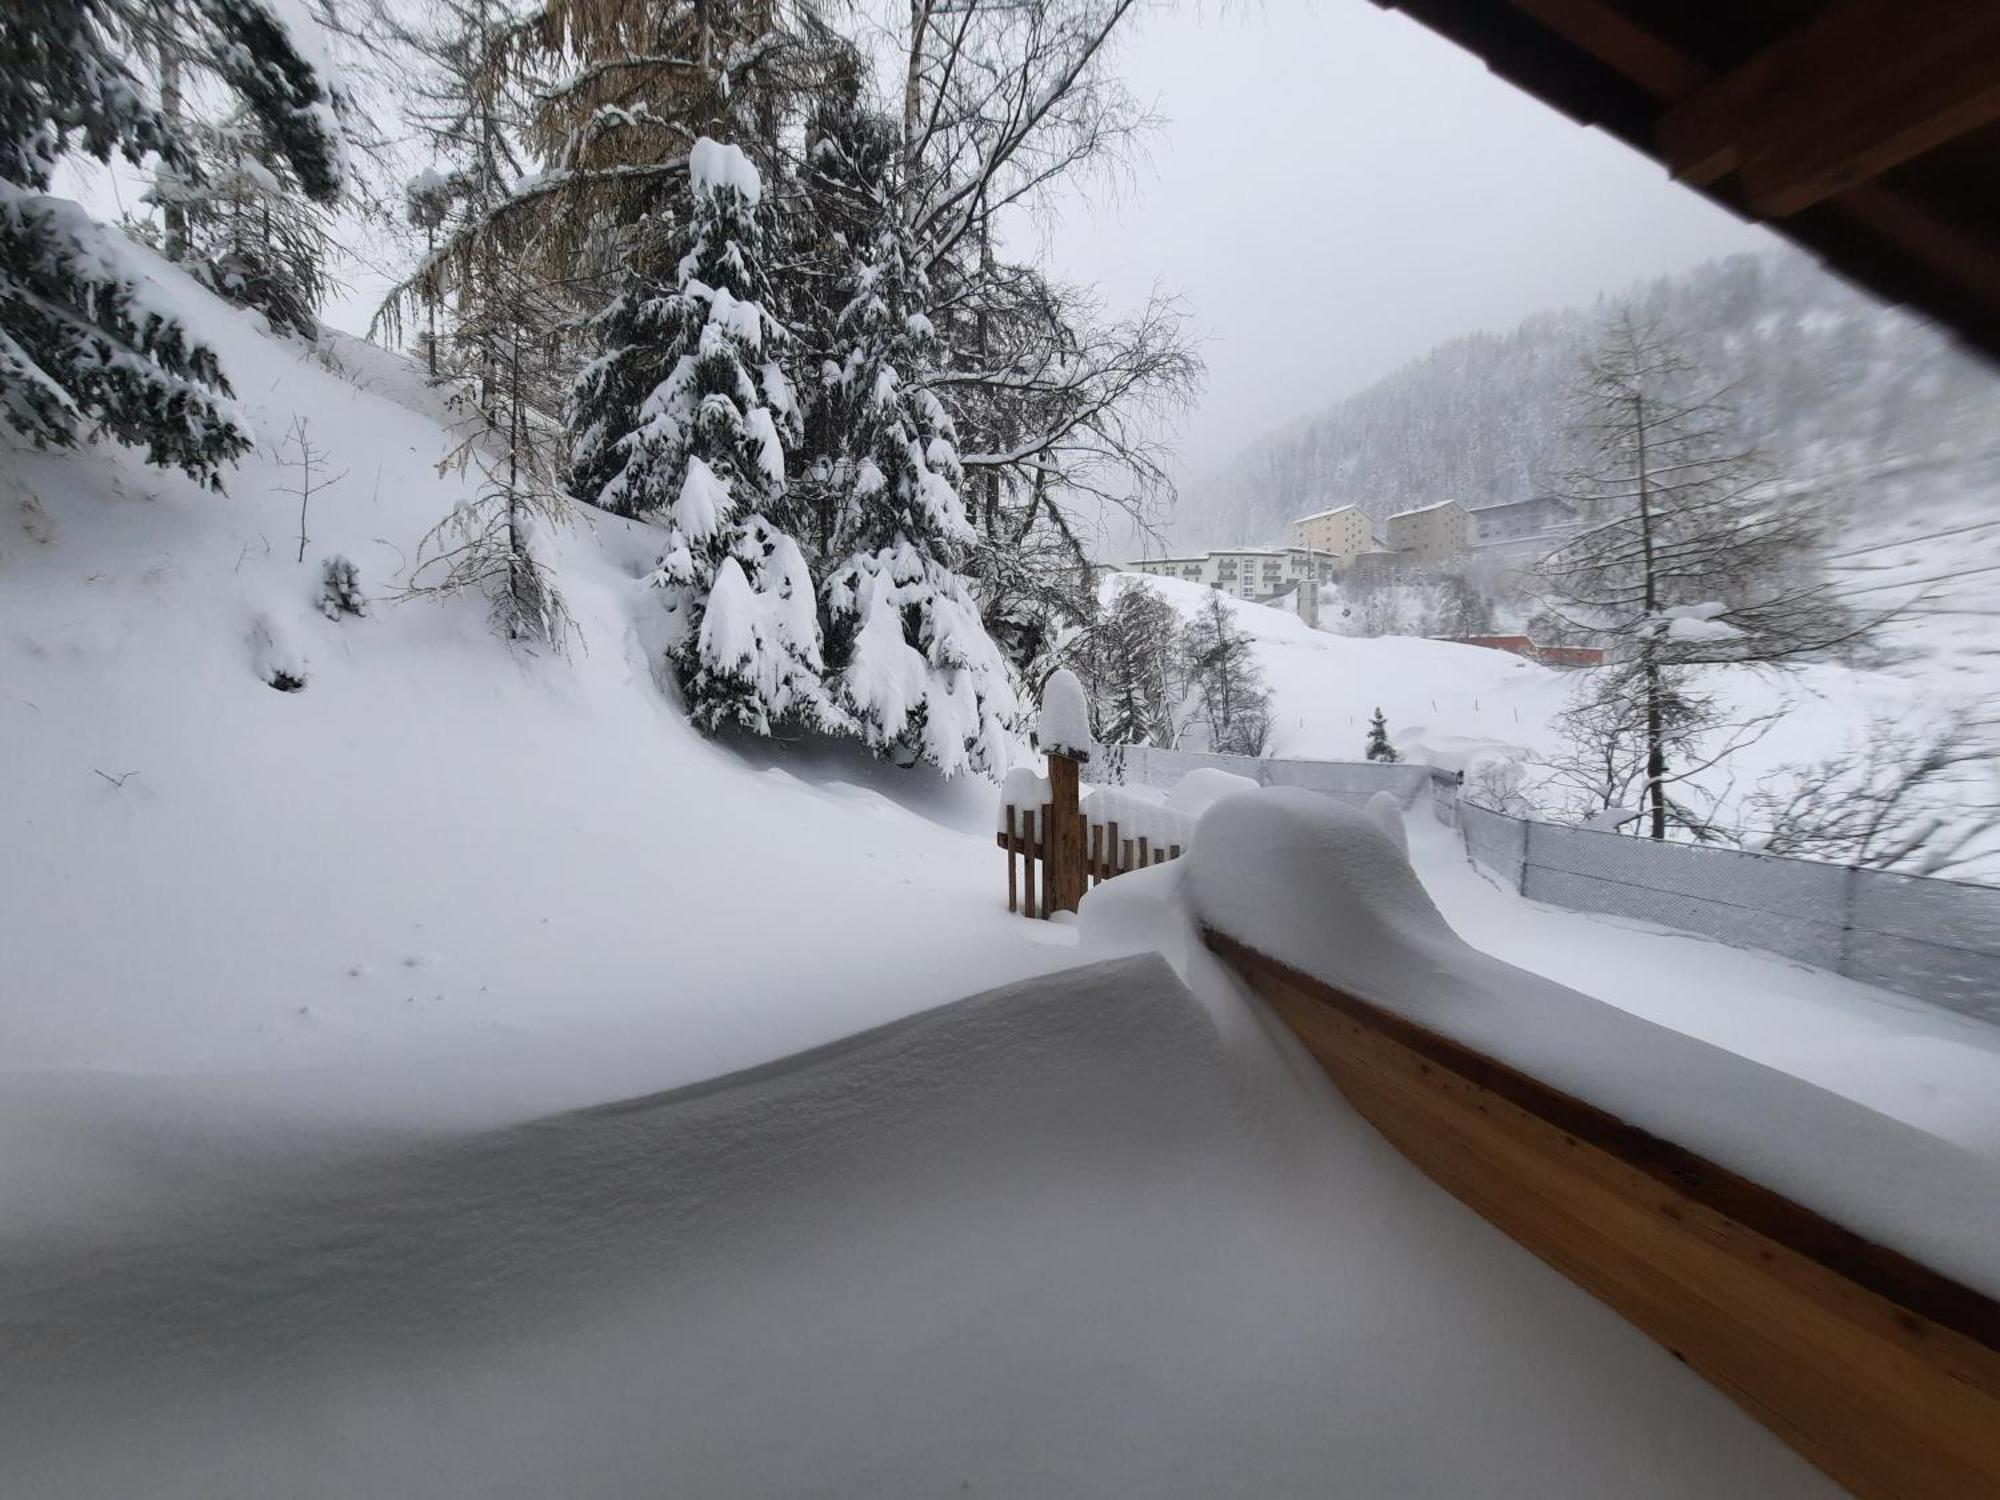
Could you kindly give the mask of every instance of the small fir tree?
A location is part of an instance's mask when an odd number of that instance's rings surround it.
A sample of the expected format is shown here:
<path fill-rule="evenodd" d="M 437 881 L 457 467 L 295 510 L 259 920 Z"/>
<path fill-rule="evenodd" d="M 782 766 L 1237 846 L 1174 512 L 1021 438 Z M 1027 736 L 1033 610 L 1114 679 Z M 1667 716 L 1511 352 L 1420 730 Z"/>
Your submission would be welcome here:
<path fill-rule="evenodd" d="M 1373 714 L 1370 723 L 1365 750 L 1366 759 L 1373 762 L 1394 763 L 1400 759 L 1399 754 L 1390 741 L 1383 712 L 1378 705 Z"/>

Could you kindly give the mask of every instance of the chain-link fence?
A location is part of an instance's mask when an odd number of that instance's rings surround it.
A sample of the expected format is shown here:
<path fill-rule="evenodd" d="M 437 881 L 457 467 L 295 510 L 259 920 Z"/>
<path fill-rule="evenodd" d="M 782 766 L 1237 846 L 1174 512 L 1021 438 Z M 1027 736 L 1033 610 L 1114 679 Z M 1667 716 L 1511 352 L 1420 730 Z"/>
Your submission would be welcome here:
<path fill-rule="evenodd" d="M 1565 908 L 1630 918 L 1784 956 L 2000 1025 L 2000 888 L 1633 837 L 1519 818 L 1461 801 L 1455 775 L 1421 766 L 1260 759 L 1127 746 L 1099 748 L 1089 771 L 1094 777 L 1170 787 L 1191 769 L 1214 766 L 1268 785 L 1302 786 L 1357 803 L 1387 789 L 1407 805 L 1427 789 L 1438 820 L 1458 828 L 1470 859 L 1526 898 Z"/>

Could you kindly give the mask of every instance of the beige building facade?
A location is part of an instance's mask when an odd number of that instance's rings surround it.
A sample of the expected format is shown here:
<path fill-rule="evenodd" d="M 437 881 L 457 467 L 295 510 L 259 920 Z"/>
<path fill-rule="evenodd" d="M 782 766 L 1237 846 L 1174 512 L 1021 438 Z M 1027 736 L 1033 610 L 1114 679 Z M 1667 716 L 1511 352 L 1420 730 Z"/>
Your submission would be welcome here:
<path fill-rule="evenodd" d="M 1437 563 L 1461 560 L 1469 550 L 1472 530 L 1470 513 L 1455 500 L 1389 516 L 1386 525 L 1387 549 L 1423 563 Z"/>
<path fill-rule="evenodd" d="M 1296 519 L 1290 525 L 1290 541 L 1293 548 L 1328 554 L 1344 563 L 1372 546 L 1372 526 L 1367 516 L 1356 506 L 1346 505 Z"/>

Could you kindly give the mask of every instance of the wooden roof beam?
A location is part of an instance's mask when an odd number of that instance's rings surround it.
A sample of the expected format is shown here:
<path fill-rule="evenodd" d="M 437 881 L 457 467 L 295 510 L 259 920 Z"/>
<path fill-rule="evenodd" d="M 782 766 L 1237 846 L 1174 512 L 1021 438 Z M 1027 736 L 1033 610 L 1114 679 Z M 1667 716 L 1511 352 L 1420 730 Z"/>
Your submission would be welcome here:
<path fill-rule="evenodd" d="M 1971 129 L 2000 117 L 2000 6 L 1978 0 L 1843 0 L 1747 62 L 1687 95 L 1661 116 L 1656 149 L 1676 176 L 1695 185 L 1708 185 L 1736 171 L 1746 205 L 1761 215 L 1783 217 L 1847 190 Z"/>

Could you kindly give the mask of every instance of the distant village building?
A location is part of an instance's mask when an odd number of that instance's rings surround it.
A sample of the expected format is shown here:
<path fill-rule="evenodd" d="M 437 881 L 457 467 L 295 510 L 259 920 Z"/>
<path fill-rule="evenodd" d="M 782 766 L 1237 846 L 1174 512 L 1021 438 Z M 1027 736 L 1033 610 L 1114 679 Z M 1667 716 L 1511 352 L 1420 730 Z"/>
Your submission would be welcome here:
<path fill-rule="evenodd" d="M 1372 546 L 1372 525 L 1366 514 L 1354 505 L 1345 505 L 1296 519 L 1291 522 L 1291 543 L 1294 548 L 1332 555 L 1343 564 Z"/>
<path fill-rule="evenodd" d="M 1386 525 L 1387 549 L 1420 563 L 1440 563 L 1461 561 L 1469 549 L 1472 530 L 1470 514 L 1457 500 L 1445 502 L 1389 516 Z"/>
<path fill-rule="evenodd" d="M 1300 548 L 1229 548 L 1198 555 L 1138 560 L 1128 564 L 1130 572 L 1197 582 L 1247 600 L 1265 600 L 1284 593 L 1306 579 L 1310 570 L 1321 581 L 1332 581 L 1338 574 L 1338 560 Z"/>
<path fill-rule="evenodd" d="M 1477 508 L 1470 513 L 1474 528 L 1473 547 L 1483 555 L 1503 563 L 1520 564 L 1534 563 L 1575 534 L 1581 520 L 1577 506 L 1557 496 L 1544 495 Z"/>

